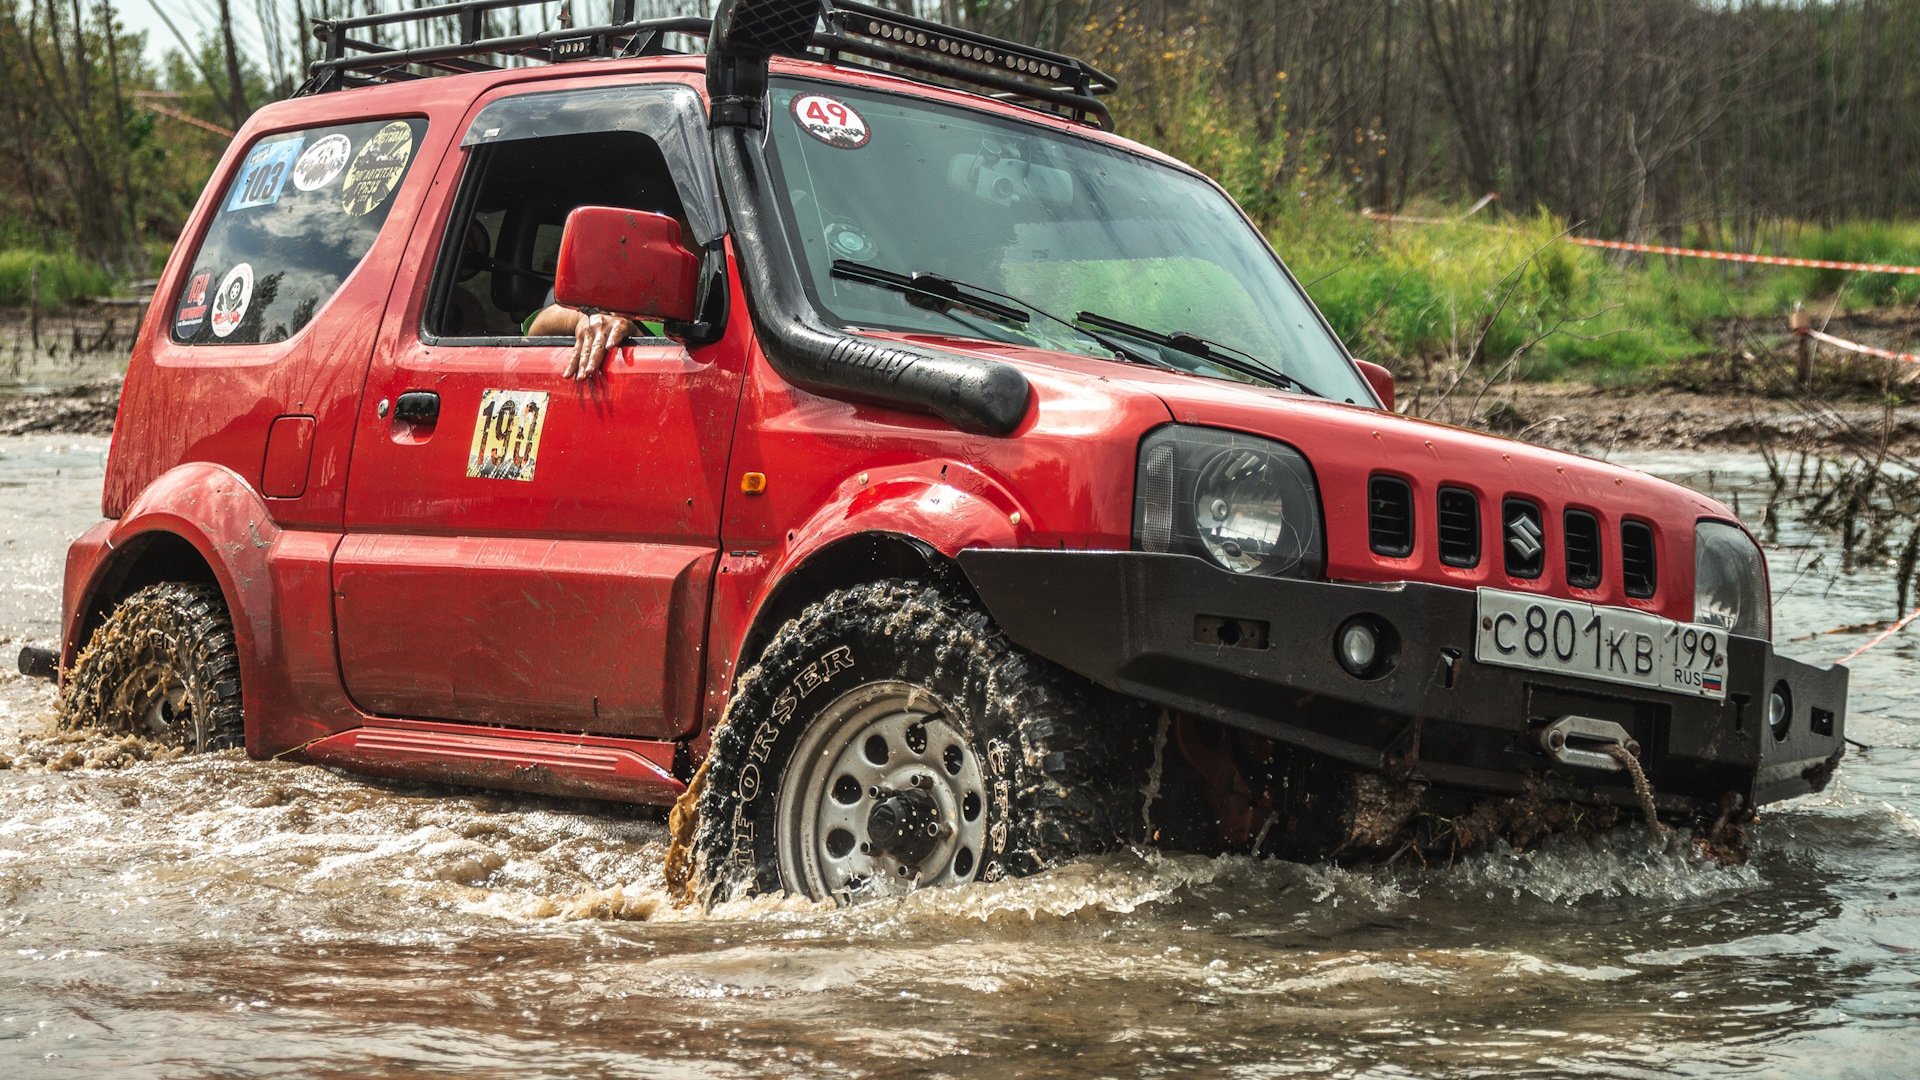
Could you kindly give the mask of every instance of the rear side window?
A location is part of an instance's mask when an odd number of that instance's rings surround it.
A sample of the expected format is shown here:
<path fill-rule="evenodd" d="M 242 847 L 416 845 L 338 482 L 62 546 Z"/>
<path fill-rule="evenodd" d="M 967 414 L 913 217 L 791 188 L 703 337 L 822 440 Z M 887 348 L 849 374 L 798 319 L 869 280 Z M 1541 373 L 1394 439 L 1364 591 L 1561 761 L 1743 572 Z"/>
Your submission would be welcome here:
<path fill-rule="evenodd" d="M 224 194 L 171 315 L 171 339 L 180 344 L 217 345 L 276 343 L 292 336 L 307 324 L 363 258 L 379 234 L 425 130 L 426 120 L 409 119 L 326 126 L 266 136 L 252 146 Z"/>

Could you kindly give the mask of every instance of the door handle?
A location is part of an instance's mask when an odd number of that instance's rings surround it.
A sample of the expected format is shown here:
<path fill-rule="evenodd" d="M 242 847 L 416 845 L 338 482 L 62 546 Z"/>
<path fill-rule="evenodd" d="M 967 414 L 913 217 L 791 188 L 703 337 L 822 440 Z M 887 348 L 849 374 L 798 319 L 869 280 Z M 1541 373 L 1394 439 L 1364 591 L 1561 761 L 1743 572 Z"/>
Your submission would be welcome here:
<path fill-rule="evenodd" d="M 409 391 L 398 395 L 393 411 L 393 418 L 396 423 L 403 422 L 418 424 L 430 424 L 436 422 L 440 407 L 440 399 L 437 393 L 425 391 Z"/>

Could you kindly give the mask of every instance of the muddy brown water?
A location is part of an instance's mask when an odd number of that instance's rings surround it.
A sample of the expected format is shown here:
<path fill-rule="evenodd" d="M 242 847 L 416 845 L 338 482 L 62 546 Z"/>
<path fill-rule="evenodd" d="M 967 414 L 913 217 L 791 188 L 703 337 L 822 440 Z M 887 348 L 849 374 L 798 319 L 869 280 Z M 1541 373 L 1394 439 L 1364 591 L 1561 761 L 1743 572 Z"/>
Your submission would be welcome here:
<path fill-rule="evenodd" d="M 1034 878 L 823 910 L 793 901 L 746 903 L 699 916 L 662 903 L 663 824 L 649 811 L 359 780 L 311 766 L 249 761 L 238 753 L 155 761 L 105 738 L 63 743 L 50 729 L 51 690 L 11 675 L 0 680 L 0 884 L 0 1077 L 480 1076 L 484 1077 L 995 1076 L 1764 1076 L 1891 1077 L 1920 1075 L 1920 705 L 1920 629 L 1889 641 L 1856 664 L 1849 733 L 1874 748 L 1847 758 L 1830 792 L 1769 810 L 1754 832 L 1752 862 L 1730 869 L 1696 858 L 1682 839 L 1655 850 L 1641 830 L 1433 867 L 1370 872 L 1140 851 L 1074 864 Z M 0 631 L 5 647 L 54 639 L 64 543 L 96 518 L 106 440 L 70 436 L 0 438 Z M 1788 520 L 1773 560 L 1779 640 L 1890 615 L 1892 568 L 1800 571 L 1825 549 Z M 1757 520 L 1764 468 L 1746 454 L 1687 454 L 1623 459 L 1730 497 Z M 1834 659 L 1866 638 L 1844 632 L 1787 645 L 1800 656 Z"/>

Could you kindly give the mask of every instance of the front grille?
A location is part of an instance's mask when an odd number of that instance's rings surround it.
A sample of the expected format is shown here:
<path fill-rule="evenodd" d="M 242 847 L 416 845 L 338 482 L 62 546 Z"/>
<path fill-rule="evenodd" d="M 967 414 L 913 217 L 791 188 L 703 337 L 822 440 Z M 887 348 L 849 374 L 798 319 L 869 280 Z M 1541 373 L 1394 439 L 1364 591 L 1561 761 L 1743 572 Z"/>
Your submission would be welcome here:
<path fill-rule="evenodd" d="M 1598 588 L 1602 577 L 1602 558 L 1598 520 L 1590 513 L 1578 510 L 1567 510 L 1564 516 L 1564 552 L 1567 582 L 1570 586 L 1586 589 Z"/>
<path fill-rule="evenodd" d="M 1437 499 L 1437 521 L 1439 556 L 1444 565 L 1467 568 L 1476 566 L 1480 558 L 1480 523 L 1477 499 L 1471 492 L 1456 488 L 1440 488 Z"/>
<path fill-rule="evenodd" d="M 1652 598 L 1657 590 L 1657 567 L 1654 540 L 1651 528 L 1643 522 L 1625 521 L 1621 528 L 1622 560 L 1622 574 L 1626 595 L 1638 598 Z"/>
<path fill-rule="evenodd" d="M 1369 483 L 1369 528 L 1370 548 L 1377 554 L 1392 557 L 1404 557 L 1412 553 L 1414 532 L 1413 509 L 1410 488 L 1404 480 L 1387 476 L 1374 476 Z"/>
<path fill-rule="evenodd" d="M 1504 501 L 1502 509 L 1503 535 L 1502 547 L 1505 554 L 1505 569 L 1510 576 L 1526 579 L 1538 578 L 1545 567 L 1545 537 L 1541 511 L 1537 505 L 1525 499 L 1509 498 Z"/>

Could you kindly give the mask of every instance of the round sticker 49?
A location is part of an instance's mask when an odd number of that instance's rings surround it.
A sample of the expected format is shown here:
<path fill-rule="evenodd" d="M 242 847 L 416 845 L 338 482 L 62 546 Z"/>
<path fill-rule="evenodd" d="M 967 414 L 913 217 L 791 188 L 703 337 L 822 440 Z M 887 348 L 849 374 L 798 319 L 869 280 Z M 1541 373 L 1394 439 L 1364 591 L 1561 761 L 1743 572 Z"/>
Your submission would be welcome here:
<path fill-rule="evenodd" d="M 863 147 L 870 140 L 870 131 L 864 118 L 848 104 L 830 96 L 814 94 L 797 96 L 792 103 L 793 114 L 801 128 L 822 141 L 834 146 L 850 149 Z"/>

